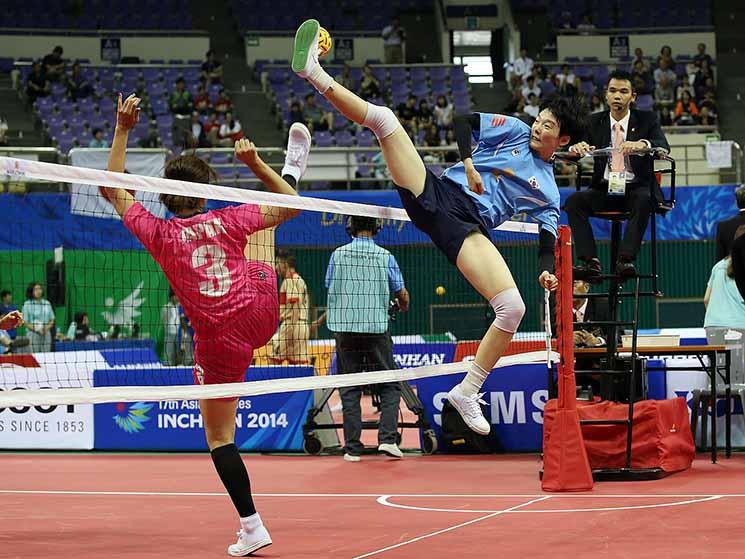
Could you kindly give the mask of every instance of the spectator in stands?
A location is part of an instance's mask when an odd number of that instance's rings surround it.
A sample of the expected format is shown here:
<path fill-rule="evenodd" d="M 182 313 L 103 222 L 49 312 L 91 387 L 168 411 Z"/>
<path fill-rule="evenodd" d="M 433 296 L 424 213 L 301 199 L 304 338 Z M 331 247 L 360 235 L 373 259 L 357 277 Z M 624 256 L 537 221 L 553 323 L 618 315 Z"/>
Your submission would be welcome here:
<path fill-rule="evenodd" d="M 576 271 L 585 278 L 576 275 L 575 279 L 597 280 L 602 272 L 589 216 L 594 210 L 618 208 L 631 212 L 620 247 L 618 263 L 614 261 L 615 273 L 623 277 L 636 276 L 635 263 L 654 203 L 650 198 L 650 189 L 654 188 L 657 199 L 662 199 L 662 193 L 657 184 L 652 159 L 645 157 L 626 157 L 635 151 L 652 147 L 669 150 L 669 146 L 655 113 L 630 109 L 636 97 L 629 73 L 616 69 L 610 74 L 606 89 L 606 100 L 610 108 L 608 112 L 593 114 L 587 140 L 572 145 L 569 150 L 582 156 L 598 147 L 613 146 L 622 157 L 595 157 L 592 181 L 589 189 L 574 193 L 566 200 L 565 206 L 576 247 L 578 257 L 584 264 Z M 608 194 L 609 179 L 613 179 L 618 190 L 624 189 L 624 194 Z"/>
<path fill-rule="evenodd" d="M 594 93 L 591 98 L 590 105 L 591 114 L 603 112 L 607 109 L 603 102 L 603 101 L 600 95 L 596 93 Z"/>
<path fill-rule="evenodd" d="M 221 115 L 225 115 L 233 110 L 233 103 L 225 90 L 221 89 L 218 94 L 218 98 L 214 105 L 214 110 Z"/>
<path fill-rule="evenodd" d="M 520 56 L 512 62 L 512 68 L 511 80 L 513 88 L 521 89 L 528 76 L 532 74 L 534 62 L 528 55 L 527 49 L 523 48 L 520 51 Z"/>
<path fill-rule="evenodd" d="M 52 338 L 51 331 L 55 323 L 55 317 L 54 310 L 50 302 L 43 298 L 43 288 L 41 284 L 37 282 L 31 282 L 26 291 L 26 301 L 23 306 L 22 312 L 26 325 L 30 349 L 30 353 L 47 352 L 51 351 L 52 343 Z"/>
<path fill-rule="evenodd" d="M 438 147 L 443 144 L 444 140 L 440 140 L 439 129 L 436 124 L 431 124 L 425 129 L 424 142 L 427 147 Z"/>
<path fill-rule="evenodd" d="M 537 118 L 540 111 L 540 101 L 534 93 L 530 93 L 528 97 L 528 103 L 524 107 L 524 112 L 533 119 Z"/>
<path fill-rule="evenodd" d="M 674 70 L 672 68 L 670 59 L 664 58 L 660 58 L 660 62 L 658 67 L 653 73 L 655 84 L 658 85 L 663 77 L 667 78 L 668 82 L 674 83 L 677 77 Z"/>
<path fill-rule="evenodd" d="M 288 127 L 297 122 L 305 124 L 306 118 L 302 106 L 300 102 L 295 100 L 290 104 L 289 113 L 289 118 Z"/>
<path fill-rule="evenodd" d="M 714 66 L 714 61 L 710 55 L 706 51 L 706 47 L 705 43 L 699 43 L 697 46 L 697 53 L 693 58 L 696 68 L 701 67 L 703 61 L 706 61 L 709 67 Z"/>
<path fill-rule="evenodd" d="M 577 26 L 578 33 L 581 35 L 589 35 L 593 33 L 596 29 L 596 27 L 592 21 L 591 16 L 588 12 L 583 16 L 583 20 Z"/>
<path fill-rule="evenodd" d="M 372 98 L 380 97 L 381 94 L 380 83 L 373 73 L 370 65 L 366 64 L 363 68 L 363 73 L 360 85 L 360 95 L 363 99 L 368 100 Z"/>
<path fill-rule="evenodd" d="M 315 96 L 313 93 L 308 93 L 305 98 L 305 105 L 303 109 L 308 127 L 310 128 L 311 132 L 318 131 L 327 131 L 333 129 L 333 113 L 325 110 L 319 105 L 317 104 Z"/>
<path fill-rule="evenodd" d="M 233 146 L 235 142 L 244 137 L 241 122 L 234 118 L 232 111 L 225 114 L 225 118 L 219 129 L 219 139 L 218 143 L 220 146 L 227 147 Z"/>
<path fill-rule="evenodd" d="M 718 222 L 716 230 L 716 261 L 720 261 L 730 255 L 736 231 L 741 226 L 745 225 L 745 185 L 739 185 L 734 192 L 738 214 L 727 219 Z M 0 315 L 5 314 L 0 306 Z"/>
<path fill-rule="evenodd" d="M 695 74 L 693 83 L 696 99 L 703 99 L 704 93 L 708 90 L 714 90 L 714 76 L 708 61 L 703 59 L 699 68 Z"/>
<path fill-rule="evenodd" d="M 100 128 L 95 128 L 92 132 L 92 137 L 89 143 L 88 148 L 107 148 L 109 147 L 108 143 L 105 139 L 103 130 Z"/>
<path fill-rule="evenodd" d="M 69 98 L 73 101 L 90 96 L 92 92 L 92 87 L 86 78 L 82 74 L 80 63 L 75 62 L 72 67 L 71 75 L 67 79 L 67 93 Z"/>
<path fill-rule="evenodd" d="M 335 77 L 335 81 L 347 89 L 351 91 L 355 91 L 355 83 L 353 78 L 351 74 L 351 68 L 346 62 L 342 68 L 342 72 Z"/>
<path fill-rule="evenodd" d="M 657 59 L 657 66 L 660 66 L 662 60 L 667 60 L 669 68 L 674 66 L 674 62 L 672 54 L 671 47 L 665 44 L 660 50 L 660 54 Z"/>
<path fill-rule="evenodd" d="M 163 348 L 165 361 L 166 365 L 174 366 L 179 364 L 179 337 L 181 329 L 181 322 L 178 298 L 170 288 L 168 301 L 161 311 L 161 318 L 164 328 L 164 344 Z"/>
<path fill-rule="evenodd" d="M 171 94 L 169 100 L 169 107 L 171 112 L 176 115 L 190 115 L 193 110 L 193 102 L 191 94 L 186 88 L 184 77 L 179 77 L 175 83 L 175 89 Z"/>
<path fill-rule="evenodd" d="M 18 311 L 18 307 L 12 302 L 12 293 L 8 290 L 3 290 L 0 293 L 0 317 L 3 317 L 12 312 Z M 6 330 L 10 340 L 15 340 L 17 333 L 15 328 Z"/>
<path fill-rule="evenodd" d="M 714 113 L 713 113 L 706 107 L 699 108 L 698 123 L 699 126 L 717 126 L 718 116 Z"/>
<path fill-rule="evenodd" d="M 684 91 L 676 105 L 674 115 L 674 124 L 679 126 L 694 125 L 696 124 L 699 113 L 698 107 L 693 99 L 687 91 Z"/>
<path fill-rule="evenodd" d="M 194 99 L 194 106 L 195 110 L 204 115 L 208 113 L 213 110 L 212 104 L 208 93 L 206 89 L 203 85 L 200 85 L 197 94 Z"/>
<path fill-rule="evenodd" d="M 404 128 L 410 133 L 416 134 L 416 129 L 417 97 L 410 93 L 405 103 L 400 103 L 396 109 L 396 113 Z"/>
<path fill-rule="evenodd" d="M 561 29 L 573 29 L 574 25 L 572 19 L 572 15 L 570 11 L 563 11 L 561 15 L 561 19 L 560 26 Z"/>
<path fill-rule="evenodd" d="M 30 103 L 34 103 L 38 97 L 46 97 L 50 92 L 50 84 L 43 70 L 42 64 L 38 61 L 33 63 L 31 73 L 27 79 L 26 94 Z"/>
<path fill-rule="evenodd" d="M 216 59 L 214 51 L 211 49 L 206 52 L 206 61 L 202 64 L 201 69 L 202 76 L 209 84 L 221 84 L 223 76 L 223 67 L 220 61 Z"/>
<path fill-rule="evenodd" d="M 541 96 L 541 89 L 536 84 L 535 79 L 532 75 L 528 77 L 526 85 L 523 87 L 521 92 L 523 97 L 526 101 L 529 100 L 529 96 L 532 94 L 536 96 L 539 100 Z"/>
<path fill-rule="evenodd" d="M 632 83 L 637 94 L 640 95 L 651 93 L 653 88 L 653 78 L 651 73 L 645 69 L 644 65 L 640 61 L 636 61 L 634 64 L 633 70 L 631 75 Z"/>
<path fill-rule="evenodd" d="M 215 112 L 210 115 L 208 119 L 204 124 L 204 130 L 208 140 L 209 145 L 213 147 L 218 146 L 218 136 L 220 129 L 221 124 L 219 118 L 219 114 Z"/>
<path fill-rule="evenodd" d="M 654 94 L 655 108 L 657 111 L 662 125 L 670 125 L 672 121 L 671 114 L 675 104 L 675 92 L 672 86 L 672 82 L 670 82 L 666 76 L 662 76 L 660 82 L 655 86 Z"/>
<path fill-rule="evenodd" d="M 147 135 L 139 139 L 137 143 L 138 147 L 143 148 L 159 148 L 162 146 L 160 136 L 157 125 L 151 123 Z"/>
<path fill-rule="evenodd" d="M 425 99 L 420 100 L 416 114 L 417 126 L 417 130 L 426 130 L 434 124 L 434 117 L 433 112 L 429 105 L 428 101 Z"/>
<path fill-rule="evenodd" d="M 637 62 L 640 62 L 642 66 L 642 69 L 644 72 L 651 73 L 651 69 L 648 61 L 644 57 L 643 51 L 641 48 L 637 47 L 634 52 L 634 57 L 631 62 L 632 72 L 635 67 Z"/>
<path fill-rule="evenodd" d="M 45 56 L 42 61 L 46 77 L 51 81 L 58 81 L 64 76 L 64 60 L 62 59 L 63 49 L 61 46 L 55 46 L 53 51 Z"/>
<path fill-rule="evenodd" d="M 563 96 L 571 96 L 575 94 L 576 90 L 576 76 L 567 63 L 562 66 L 561 72 L 556 75 L 557 81 L 557 91 Z"/>
<path fill-rule="evenodd" d="M 682 76 L 677 80 L 676 93 L 676 99 L 680 99 L 685 91 L 692 97 L 695 97 L 695 92 L 693 87 L 688 80 L 687 76 Z"/>
<path fill-rule="evenodd" d="M 4 115 L 0 115 L 0 146 L 8 146 L 8 141 L 7 134 L 9 127 L 6 119 Z"/>
<path fill-rule="evenodd" d="M 382 37 L 384 41 L 384 60 L 386 64 L 403 64 L 404 60 L 403 53 L 404 46 L 406 39 L 406 33 L 404 29 L 401 25 L 399 17 L 394 17 L 389 25 L 383 28 L 382 33 Z"/>
<path fill-rule="evenodd" d="M 437 125 L 441 128 L 447 129 L 453 127 L 454 108 L 444 95 L 438 95 L 434 109 L 434 114 Z"/>
<path fill-rule="evenodd" d="M 706 107 L 711 115 L 717 116 L 719 111 L 717 103 L 715 99 L 715 95 L 713 91 L 706 91 L 702 100 L 698 105 L 700 110 Z"/>
<path fill-rule="evenodd" d="M 197 148 L 210 147 L 210 144 L 207 138 L 201 119 L 200 114 L 196 111 L 194 111 L 191 116 L 190 134 L 187 138 L 187 142 L 185 142 L 185 148 Z"/>

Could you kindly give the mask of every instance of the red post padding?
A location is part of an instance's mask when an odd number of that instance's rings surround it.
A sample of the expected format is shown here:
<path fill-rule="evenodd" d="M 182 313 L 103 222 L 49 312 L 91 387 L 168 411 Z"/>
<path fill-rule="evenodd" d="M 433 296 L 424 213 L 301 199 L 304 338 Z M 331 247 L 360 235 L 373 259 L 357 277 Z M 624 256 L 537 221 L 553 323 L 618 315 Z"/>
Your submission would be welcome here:
<path fill-rule="evenodd" d="M 559 285 L 556 296 L 556 329 L 560 359 L 558 370 L 558 399 L 556 416 L 551 431 L 544 436 L 544 471 L 542 479 L 542 490 L 547 491 L 587 491 L 593 488 L 593 480 L 579 421 L 576 402 L 576 384 L 574 372 L 573 320 L 572 309 L 573 296 L 571 234 L 569 227 L 561 226 L 558 233 L 556 252 L 556 268 Z"/>

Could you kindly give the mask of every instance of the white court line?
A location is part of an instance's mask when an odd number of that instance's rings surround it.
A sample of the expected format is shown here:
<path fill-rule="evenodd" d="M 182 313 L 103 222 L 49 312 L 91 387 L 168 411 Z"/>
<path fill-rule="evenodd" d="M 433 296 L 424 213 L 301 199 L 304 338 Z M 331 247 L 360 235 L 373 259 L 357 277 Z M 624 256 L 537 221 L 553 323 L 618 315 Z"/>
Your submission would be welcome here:
<path fill-rule="evenodd" d="M 685 505 L 717 500 L 724 496 L 718 495 L 714 495 L 690 500 L 665 503 L 611 507 L 589 508 L 560 509 L 520 510 L 510 511 L 511 513 L 524 514 L 547 513 L 566 513 L 620 511 L 669 507 Z M 492 513 L 498 511 L 492 510 L 462 509 L 449 509 L 443 508 L 423 507 L 412 505 L 405 505 L 391 502 L 390 498 L 394 496 L 386 495 L 378 498 L 377 502 L 382 505 L 393 508 L 407 510 L 431 512 L 446 513 Z M 555 495 L 554 498 L 562 498 L 562 495 Z M 653 498 L 657 496 L 649 496 Z"/>
<path fill-rule="evenodd" d="M 739 494 L 710 493 L 702 494 L 597 494 L 589 493 L 515 494 L 459 494 L 413 493 L 388 494 L 376 493 L 253 493 L 254 496 L 272 498 L 373 498 L 377 499 L 381 497 L 428 498 L 489 498 L 493 499 L 502 498 L 525 498 L 529 499 L 547 496 L 564 499 L 601 499 L 608 498 L 612 499 L 635 498 L 673 498 L 692 499 L 709 497 L 728 498 L 745 498 L 745 493 Z M 223 492 L 172 492 L 138 491 L 43 490 L 0 489 L 0 494 L 72 495 L 85 496 L 165 496 L 188 497 L 221 497 L 227 494 Z"/>
<path fill-rule="evenodd" d="M 484 516 L 437 531 L 419 536 L 415 538 L 361 555 L 355 557 L 352 559 L 362 559 L 388 551 L 429 538 L 445 533 L 501 515 L 532 504 L 549 499 L 553 496 L 548 495 L 502 510 L 493 512 Z M 385 495 L 380 497 L 386 497 Z"/>

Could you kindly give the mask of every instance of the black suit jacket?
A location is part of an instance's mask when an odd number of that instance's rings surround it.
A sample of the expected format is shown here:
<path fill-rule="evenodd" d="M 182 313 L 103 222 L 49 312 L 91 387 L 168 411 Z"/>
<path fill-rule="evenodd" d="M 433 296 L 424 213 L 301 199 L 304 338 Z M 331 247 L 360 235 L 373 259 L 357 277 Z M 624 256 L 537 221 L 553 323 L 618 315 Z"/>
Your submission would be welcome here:
<path fill-rule="evenodd" d="M 716 254 L 717 262 L 722 259 L 730 255 L 732 245 L 737 228 L 745 224 L 745 211 L 740 211 L 739 214 L 728 219 L 718 222 L 716 236 L 716 246 L 717 250 Z"/>
<path fill-rule="evenodd" d="M 656 113 L 649 111 L 639 111 L 631 108 L 626 139 L 628 141 L 648 140 L 652 147 L 660 147 L 669 151 L 669 145 L 662 130 Z M 591 115 L 591 122 L 587 139 L 587 143 L 598 148 L 611 147 L 610 114 L 609 110 Z M 628 158 L 635 177 L 635 184 L 649 188 L 650 182 L 654 183 L 657 200 L 661 202 L 663 198 L 661 189 L 657 186 L 652 159 L 648 157 L 632 157 Z M 594 159 L 594 170 L 591 188 L 607 190 L 607 182 L 604 178 L 605 170 L 608 164 L 608 157 L 599 157 Z"/>

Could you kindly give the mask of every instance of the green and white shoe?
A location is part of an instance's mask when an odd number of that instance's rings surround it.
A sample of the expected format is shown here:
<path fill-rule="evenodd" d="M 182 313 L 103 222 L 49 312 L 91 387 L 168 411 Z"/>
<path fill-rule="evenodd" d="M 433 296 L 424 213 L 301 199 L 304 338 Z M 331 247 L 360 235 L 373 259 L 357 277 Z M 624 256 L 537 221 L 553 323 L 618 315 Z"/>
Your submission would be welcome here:
<path fill-rule="evenodd" d="M 319 22 L 314 19 L 304 21 L 296 32 L 291 66 L 293 71 L 299 76 L 303 78 L 310 76 L 313 69 L 319 64 L 318 59 L 318 42 L 320 26 Z"/>

